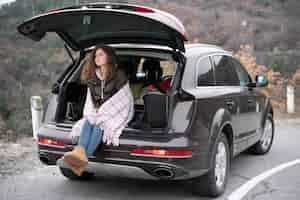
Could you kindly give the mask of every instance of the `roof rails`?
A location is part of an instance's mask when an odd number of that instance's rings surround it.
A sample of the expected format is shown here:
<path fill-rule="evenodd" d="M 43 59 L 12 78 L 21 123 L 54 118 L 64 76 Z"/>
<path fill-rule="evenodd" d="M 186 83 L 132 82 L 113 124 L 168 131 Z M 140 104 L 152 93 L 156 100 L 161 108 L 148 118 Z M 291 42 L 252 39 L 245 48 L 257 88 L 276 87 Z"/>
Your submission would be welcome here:
<path fill-rule="evenodd" d="M 213 48 L 221 50 L 225 50 L 221 47 L 216 45 L 209 44 L 197 43 L 192 43 L 190 44 L 185 44 L 186 47 L 189 48 L 203 47 L 204 48 Z"/>
<path fill-rule="evenodd" d="M 152 13 L 156 12 L 155 9 L 153 9 L 149 7 L 131 4 L 122 3 L 104 2 L 98 2 L 94 3 L 88 3 L 77 5 L 56 9 L 53 10 L 59 10 L 78 9 L 86 9 L 91 8 L 89 9 L 98 8 L 112 9 L 125 10 L 138 12 L 145 13 Z"/>

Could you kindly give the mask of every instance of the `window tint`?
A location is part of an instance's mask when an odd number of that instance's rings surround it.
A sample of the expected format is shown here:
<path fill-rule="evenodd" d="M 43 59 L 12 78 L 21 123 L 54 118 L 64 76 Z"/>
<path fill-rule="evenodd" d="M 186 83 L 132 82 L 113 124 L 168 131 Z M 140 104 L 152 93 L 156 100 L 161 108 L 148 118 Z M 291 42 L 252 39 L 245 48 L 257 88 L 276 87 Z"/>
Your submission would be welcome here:
<path fill-rule="evenodd" d="M 237 73 L 233 64 L 231 57 L 227 56 L 213 56 L 213 60 L 215 68 L 215 73 L 216 85 L 223 85 L 236 86 L 240 85 Z"/>
<path fill-rule="evenodd" d="M 245 86 L 249 83 L 252 82 L 250 77 L 248 73 L 242 64 L 240 64 L 237 60 L 233 59 L 232 58 L 232 62 L 234 63 L 235 68 L 237 72 L 240 83 L 240 86 Z"/>
<path fill-rule="evenodd" d="M 215 85 L 214 78 L 213 70 L 209 57 L 207 57 L 200 60 L 197 65 L 197 86 L 210 86 Z"/>

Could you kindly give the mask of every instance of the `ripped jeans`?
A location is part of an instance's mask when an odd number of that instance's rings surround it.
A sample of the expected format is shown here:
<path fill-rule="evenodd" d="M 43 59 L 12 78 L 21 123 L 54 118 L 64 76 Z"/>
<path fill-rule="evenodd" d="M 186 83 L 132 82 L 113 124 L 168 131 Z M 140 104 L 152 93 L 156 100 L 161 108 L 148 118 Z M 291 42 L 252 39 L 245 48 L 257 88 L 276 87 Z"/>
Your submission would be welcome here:
<path fill-rule="evenodd" d="M 87 120 L 86 119 L 81 129 L 78 146 L 79 145 L 81 146 L 85 149 L 87 157 L 91 157 L 98 146 L 101 142 L 103 133 L 103 130 L 97 126 L 92 124 Z"/>

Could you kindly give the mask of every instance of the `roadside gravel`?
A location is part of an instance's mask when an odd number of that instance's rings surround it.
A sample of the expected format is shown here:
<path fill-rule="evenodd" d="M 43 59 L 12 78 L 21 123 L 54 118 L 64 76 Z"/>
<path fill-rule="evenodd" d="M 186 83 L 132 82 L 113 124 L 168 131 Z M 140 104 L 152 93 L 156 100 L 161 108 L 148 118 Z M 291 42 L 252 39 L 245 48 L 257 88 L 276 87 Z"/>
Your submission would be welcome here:
<path fill-rule="evenodd" d="M 25 138 L 18 139 L 16 143 L 1 139 L 0 142 L 0 179 L 7 178 L 8 176 L 20 174 L 26 171 L 31 170 L 35 170 L 33 169 L 44 167 L 44 166 L 39 160 L 37 154 L 37 147 L 36 142 L 33 138 L 27 137 L 23 137 Z"/>

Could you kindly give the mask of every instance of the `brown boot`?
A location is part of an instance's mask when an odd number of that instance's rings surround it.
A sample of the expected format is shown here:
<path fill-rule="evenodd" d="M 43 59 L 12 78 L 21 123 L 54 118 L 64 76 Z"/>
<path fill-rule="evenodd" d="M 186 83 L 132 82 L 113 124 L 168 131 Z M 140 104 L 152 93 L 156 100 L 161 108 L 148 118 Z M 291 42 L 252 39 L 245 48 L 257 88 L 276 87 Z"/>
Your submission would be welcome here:
<path fill-rule="evenodd" d="M 81 176 L 85 168 L 86 164 L 85 165 L 77 166 L 71 166 L 71 170 L 78 176 Z"/>
<path fill-rule="evenodd" d="M 74 172 L 77 176 L 81 176 L 82 172 L 83 173 L 85 166 L 86 165 L 79 166 L 73 165 L 70 163 L 68 163 L 64 161 L 64 157 L 63 157 L 59 159 L 58 159 L 56 164 L 60 167 L 69 169 L 73 171 L 73 174 Z"/>
<path fill-rule="evenodd" d="M 86 155 L 85 150 L 84 148 L 80 146 L 76 146 L 71 152 L 66 152 L 63 157 L 64 161 L 69 164 L 73 166 L 84 166 L 88 163 L 88 159 Z"/>

